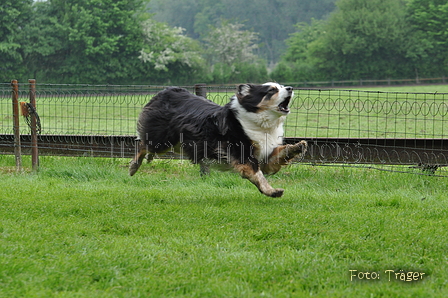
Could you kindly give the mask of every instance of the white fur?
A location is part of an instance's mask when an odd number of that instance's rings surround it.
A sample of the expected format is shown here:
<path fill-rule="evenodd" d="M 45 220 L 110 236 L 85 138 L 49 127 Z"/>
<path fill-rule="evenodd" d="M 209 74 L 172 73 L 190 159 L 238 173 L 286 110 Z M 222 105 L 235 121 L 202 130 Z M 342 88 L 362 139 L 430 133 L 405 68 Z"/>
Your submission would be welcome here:
<path fill-rule="evenodd" d="M 285 117 L 284 115 L 280 115 L 278 112 L 270 110 L 266 110 L 259 113 L 251 113 L 245 110 L 240 104 L 235 97 L 232 101 L 231 106 L 237 113 L 237 118 L 241 124 L 246 134 L 254 143 L 257 149 L 255 153 L 258 160 L 266 162 L 268 157 L 276 147 L 282 144 L 283 140 L 283 124 Z"/>
<path fill-rule="evenodd" d="M 288 96 L 288 92 L 284 86 L 271 82 L 263 84 L 264 85 L 276 86 L 279 91 L 277 101 L 266 109 L 260 112 L 254 113 L 249 112 L 241 106 L 237 98 L 233 96 L 231 106 L 237 113 L 237 118 L 241 124 L 246 134 L 252 141 L 256 149 L 255 153 L 258 160 L 267 162 L 269 156 L 275 148 L 283 143 L 283 133 L 284 135 L 283 125 L 286 115 L 278 111 L 278 105 Z M 249 93 L 249 88 L 243 90 L 243 92 Z"/>

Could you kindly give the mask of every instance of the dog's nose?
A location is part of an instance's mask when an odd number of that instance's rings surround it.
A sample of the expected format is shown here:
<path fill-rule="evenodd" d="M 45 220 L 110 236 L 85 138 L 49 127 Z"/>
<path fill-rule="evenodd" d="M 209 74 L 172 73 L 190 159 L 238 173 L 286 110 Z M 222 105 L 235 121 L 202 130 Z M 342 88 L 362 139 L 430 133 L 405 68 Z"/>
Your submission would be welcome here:
<path fill-rule="evenodd" d="M 293 91 L 293 87 L 289 86 L 286 86 L 285 88 L 288 92 L 292 92 Z"/>

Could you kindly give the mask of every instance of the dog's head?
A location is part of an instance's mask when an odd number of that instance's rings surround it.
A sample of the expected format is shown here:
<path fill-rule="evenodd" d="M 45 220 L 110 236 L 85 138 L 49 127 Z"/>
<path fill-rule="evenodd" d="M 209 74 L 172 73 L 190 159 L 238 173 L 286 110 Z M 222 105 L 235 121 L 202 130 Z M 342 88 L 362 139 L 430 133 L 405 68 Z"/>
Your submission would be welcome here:
<path fill-rule="evenodd" d="M 263 111 L 271 111 L 281 116 L 287 115 L 290 111 L 288 106 L 293 95 L 293 88 L 289 86 L 286 87 L 276 83 L 266 83 L 262 85 L 243 84 L 239 86 L 236 96 L 241 106 L 249 112 L 257 113 Z"/>

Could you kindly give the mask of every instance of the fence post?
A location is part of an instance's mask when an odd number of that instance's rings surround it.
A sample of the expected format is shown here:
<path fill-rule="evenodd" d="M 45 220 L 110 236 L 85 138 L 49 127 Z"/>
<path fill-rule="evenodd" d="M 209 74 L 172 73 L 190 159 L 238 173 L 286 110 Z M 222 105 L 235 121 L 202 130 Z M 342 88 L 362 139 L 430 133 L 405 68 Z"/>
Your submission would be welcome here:
<path fill-rule="evenodd" d="M 36 115 L 34 112 L 31 116 L 31 149 L 32 163 L 32 167 L 33 171 L 37 171 L 39 167 L 38 145 L 37 128 L 37 122 Z M 30 103 L 34 108 L 36 111 L 36 97 L 35 99 L 36 91 L 36 80 L 34 79 L 29 79 L 29 91 Z"/>
<path fill-rule="evenodd" d="M 19 173 L 22 169 L 21 146 L 19 122 L 19 106 L 18 99 L 19 95 L 18 90 L 19 89 L 17 80 L 13 80 L 11 82 L 12 90 L 12 94 L 13 116 L 13 122 L 14 144 L 14 150 L 16 165 L 16 169 Z"/>
<path fill-rule="evenodd" d="M 206 84 L 196 84 L 194 85 L 195 93 L 197 96 L 201 96 L 205 98 L 207 98 L 207 95 Z"/>

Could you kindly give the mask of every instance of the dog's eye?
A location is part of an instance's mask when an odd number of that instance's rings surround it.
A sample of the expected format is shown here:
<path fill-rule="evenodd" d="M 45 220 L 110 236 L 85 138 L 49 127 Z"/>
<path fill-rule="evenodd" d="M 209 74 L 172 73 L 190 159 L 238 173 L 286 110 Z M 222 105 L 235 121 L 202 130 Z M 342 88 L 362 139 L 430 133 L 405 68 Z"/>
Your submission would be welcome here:
<path fill-rule="evenodd" d="M 278 89 L 274 87 L 272 87 L 268 89 L 268 93 L 274 94 L 275 93 L 279 90 Z"/>

